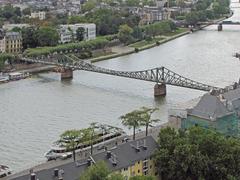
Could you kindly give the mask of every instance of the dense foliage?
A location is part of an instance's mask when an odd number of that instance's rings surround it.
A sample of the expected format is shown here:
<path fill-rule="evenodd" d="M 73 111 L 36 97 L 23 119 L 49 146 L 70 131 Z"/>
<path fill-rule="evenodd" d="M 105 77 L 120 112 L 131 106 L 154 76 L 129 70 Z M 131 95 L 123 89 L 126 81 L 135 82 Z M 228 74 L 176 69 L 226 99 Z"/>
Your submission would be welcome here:
<path fill-rule="evenodd" d="M 58 33 L 56 29 L 51 27 L 39 27 L 41 28 L 37 29 L 36 34 L 36 38 L 39 46 L 54 46 L 58 44 L 59 37 Z"/>
<path fill-rule="evenodd" d="M 211 130 L 205 129 L 198 127 L 193 127 L 186 131 L 181 130 L 177 131 L 175 129 L 169 128 L 162 129 L 159 134 L 159 139 L 158 141 L 159 147 L 155 155 L 155 161 L 158 172 L 165 180 L 172 179 L 176 180 L 189 179 L 189 180 L 202 179 L 208 180 L 215 179 L 223 180 L 228 179 L 239 179 L 240 175 L 239 166 L 240 168 L 240 140 L 238 139 L 223 136 L 223 135 Z"/>
<path fill-rule="evenodd" d="M 127 178 L 122 175 L 118 173 L 111 172 L 108 168 L 104 161 L 100 161 L 90 167 L 80 176 L 80 180 L 124 180 Z M 134 177 L 130 177 L 130 179 L 128 180 L 156 180 L 156 178 L 151 176 L 136 176 Z"/>
<path fill-rule="evenodd" d="M 117 34 L 119 29 L 120 25 L 126 24 L 131 27 L 137 26 L 139 24 L 140 18 L 137 16 L 132 14 L 114 10 L 108 9 L 98 9 L 93 12 L 89 12 L 84 16 L 74 16 L 69 18 L 68 23 L 81 23 L 88 22 L 95 23 L 97 27 L 97 34 L 100 35 Z"/>
<path fill-rule="evenodd" d="M 175 25 L 172 21 L 168 20 L 163 21 L 151 24 L 143 26 L 136 26 L 133 28 L 129 27 L 127 24 L 119 26 L 118 38 L 121 42 L 125 44 L 129 44 L 140 40 L 147 39 L 145 40 L 151 39 L 156 36 L 165 35 L 174 31 L 177 29 Z"/>
<path fill-rule="evenodd" d="M 3 21 L 7 21 L 6 20 L 12 23 L 20 23 L 22 14 L 20 8 L 18 7 L 13 7 L 13 6 L 9 4 L 9 5 L 4 6 L 0 7 L 0 21 L 2 25 Z"/>
<path fill-rule="evenodd" d="M 21 33 L 22 34 L 23 42 L 23 48 L 24 50 L 28 48 L 34 48 L 40 46 L 54 46 L 58 44 L 59 39 L 59 35 L 56 29 L 52 27 L 48 26 L 45 26 L 41 27 L 28 27 L 20 29 L 19 28 L 15 28 L 11 31 L 16 31 Z"/>
<path fill-rule="evenodd" d="M 198 1 L 194 6 L 192 11 L 186 15 L 186 22 L 191 25 L 195 25 L 200 21 L 204 21 L 215 18 L 218 18 L 223 15 L 229 13 L 229 9 L 230 1 L 228 0 L 201 0 L 203 1 Z"/>
<path fill-rule="evenodd" d="M 161 21 L 161 22 L 148 25 L 144 26 L 143 29 L 147 37 L 148 36 L 153 37 L 159 35 L 164 35 L 166 33 L 173 32 L 171 31 L 176 30 L 176 27 L 172 21 Z"/>
<path fill-rule="evenodd" d="M 134 110 L 126 114 L 121 116 L 120 119 L 122 120 L 122 124 L 130 129 L 133 128 L 133 140 L 135 140 L 136 129 L 142 126 L 145 126 L 146 128 L 146 137 L 148 134 L 148 128 L 152 126 L 152 124 L 153 124 L 159 121 L 159 119 L 151 119 L 152 114 L 158 109 L 154 108 L 141 107 L 140 109 Z"/>
<path fill-rule="evenodd" d="M 62 53 L 66 51 L 77 51 L 79 52 L 84 50 L 90 50 L 101 49 L 107 46 L 109 42 L 106 38 L 102 37 L 100 38 L 96 38 L 95 40 L 83 41 L 76 43 L 71 43 L 58 45 L 56 46 L 48 47 L 30 48 L 25 50 L 24 55 L 29 56 L 35 57 L 43 55 L 47 55 L 55 53 Z"/>

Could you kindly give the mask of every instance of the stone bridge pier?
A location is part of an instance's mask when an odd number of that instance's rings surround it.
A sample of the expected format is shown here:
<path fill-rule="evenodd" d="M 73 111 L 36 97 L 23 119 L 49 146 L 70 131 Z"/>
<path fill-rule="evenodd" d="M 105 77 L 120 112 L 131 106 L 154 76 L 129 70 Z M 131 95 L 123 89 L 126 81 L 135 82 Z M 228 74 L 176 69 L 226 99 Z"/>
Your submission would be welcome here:
<path fill-rule="evenodd" d="M 63 69 L 61 72 L 61 80 L 72 79 L 73 77 L 73 70 L 71 69 Z"/>
<path fill-rule="evenodd" d="M 165 96 L 166 94 L 166 84 L 162 83 L 164 84 L 157 84 L 159 83 L 155 84 L 154 89 L 154 96 L 157 97 Z"/>

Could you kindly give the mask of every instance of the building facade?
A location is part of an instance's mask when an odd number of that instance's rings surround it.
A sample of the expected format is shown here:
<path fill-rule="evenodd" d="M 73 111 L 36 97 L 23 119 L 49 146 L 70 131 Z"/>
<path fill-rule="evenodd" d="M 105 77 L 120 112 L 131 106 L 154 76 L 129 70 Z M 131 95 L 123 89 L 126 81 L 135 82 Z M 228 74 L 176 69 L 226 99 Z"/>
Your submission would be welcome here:
<path fill-rule="evenodd" d="M 46 12 L 42 11 L 38 12 L 32 12 L 30 18 L 38 18 L 40 20 L 45 20 L 46 18 Z"/>
<path fill-rule="evenodd" d="M 226 135 L 233 136 L 239 136 L 239 118 L 237 115 L 236 111 L 229 109 L 226 103 L 219 98 L 218 96 L 214 96 L 209 94 L 205 94 L 194 108 L 190 109 L 187 110 L 187 117 L 182 119 L 181 124 L 181 128 L 186 129 L 193 126 L 200 126 L 204 128 L 214 129 L 215 130 Z"/>
<path fill-rule="evenodd" d="M 60 38 L 60 43 L 68 43 L 73 41 L 76 40 L 76 33 L 78 28 L 84 28 L 85 31 L 84 36 L 84 40 L 91 40 L 96 38 L 96 25 L 92 23 L 88 23 L 84 24 L 74 24 L 64 25 L 60 25 L 58 30 Z"/>
<path fill-rule="evenodd" d="M 0 50 L 1 52 L 10 53 L 20 53 L 22 50 L 22 37 L 20 33 L 16 32 L 8 32 L 4 35 L 3 39 L 0 40 Z"/>

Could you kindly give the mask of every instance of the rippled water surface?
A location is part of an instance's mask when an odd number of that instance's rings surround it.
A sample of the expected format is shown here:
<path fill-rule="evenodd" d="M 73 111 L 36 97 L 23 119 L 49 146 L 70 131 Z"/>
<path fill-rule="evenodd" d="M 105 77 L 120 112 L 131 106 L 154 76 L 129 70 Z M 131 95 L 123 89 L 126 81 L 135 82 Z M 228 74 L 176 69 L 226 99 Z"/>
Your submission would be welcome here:
<path fill-rule="evenodd" d="M 1 85 L 0 86 L 0 164 L 6 164 L 16 171 L 28 167 L 45 160 L 43 155 L 48 149 L 52 142 L 57 139 L 60 133 L 67 129 L 76 128 L 80 128 L 88 126 L 90 122 L 97 121 L 107 123 L 121 127 L 119 116 L 132 110 L 144 106 L 154 106 L 160 109 L 155 115 L 161 118 L 162 122 L 166 121 L 168 109 L 176 105 L 194 98 L 201 96 L 203 92 L 189 89 L 167 86 L 167 96 L 156 100 L 153 96 L 153 83 L 116 77 L 88 72 L 75 71 L 73 82 L 63 82 L 59 81 L 59 75 L 54 73 L 41 74 L 37 77 Z M 228 85 L 239 79 L 240 75 L 240 64 L 239 60 L 233 57 L 233 54 L 240 51 L 240 26 L 224 26 L 222 32 L 216 32 L 217 27 L 213 25 L 202 31 L 187 35 L 152 49 L 135 54 L 96 63 L 96 65 L 117 70 L 140 70 L 164 66 L 182 75 L 201 82 L 221 87 Z M 240 9 L 234 9 L 235 13 L 231 20 L 240 20 Z M 240 4 L 232 4 L 236 7 Z"/>

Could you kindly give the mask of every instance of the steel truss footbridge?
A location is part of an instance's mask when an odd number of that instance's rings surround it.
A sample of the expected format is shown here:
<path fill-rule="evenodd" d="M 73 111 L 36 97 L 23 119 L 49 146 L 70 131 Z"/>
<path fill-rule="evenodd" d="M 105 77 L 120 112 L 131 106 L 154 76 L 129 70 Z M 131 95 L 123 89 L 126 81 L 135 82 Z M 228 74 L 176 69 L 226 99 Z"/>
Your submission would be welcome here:
<path fill-rule="evenodd" d="M 77 70 L 89 71 L 99 73 L 128 78 L 141 80 L 146 81 L 154 82 L 158 84 L 170 85 L 183 87 L 193 89 L 205 91 L 215 90 L 216 91 L 222 90 L 220 88 L 212 86 L 192 80 L 188 78 L 182 76 L 164 67 L 159 67 L 151 69 L 144 70 L 138 71 L 120 71 L 99 67 L 85 61 L 80 60 L 79 58 L 74 55 L 54 55 L 54 56 L 46 58 L 47 57 L 37 58 L 30 58 L 24 57 L 20 59 L 24 61 L 32 63 L 39 63 L 49 65 L 53 65 L 59 67 L 63 69 L 72 71 Z"/>

